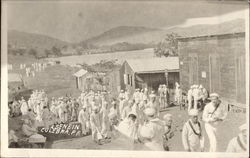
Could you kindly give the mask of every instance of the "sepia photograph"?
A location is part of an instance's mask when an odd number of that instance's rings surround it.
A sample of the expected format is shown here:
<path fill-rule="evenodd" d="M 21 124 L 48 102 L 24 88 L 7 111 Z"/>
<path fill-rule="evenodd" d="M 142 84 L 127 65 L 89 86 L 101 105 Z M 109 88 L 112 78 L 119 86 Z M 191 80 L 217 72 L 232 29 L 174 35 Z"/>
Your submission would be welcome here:
<path fill-rule="evenodd" d="M 89 156 L 104 152 L 99 157 L 105 156 L 109 157 L 112 152 L 118 157 L 133 156 L 145 157 L 160 155 L 164 157 L 188 155 L 206 157 L 210 154 L 216 155 L 227 154 L 226 158 L 233 157 L 249 157 L 249 3 L 245 1 L 223 0 L 156 0 L 96 0 L 92 1 L 76 0 L 43 1 L 7 0 L 2 2 L 1 47 L 1 156 L 26 156 L 31 157 L 50 156 L 50 152 L 58 156 Z"/>

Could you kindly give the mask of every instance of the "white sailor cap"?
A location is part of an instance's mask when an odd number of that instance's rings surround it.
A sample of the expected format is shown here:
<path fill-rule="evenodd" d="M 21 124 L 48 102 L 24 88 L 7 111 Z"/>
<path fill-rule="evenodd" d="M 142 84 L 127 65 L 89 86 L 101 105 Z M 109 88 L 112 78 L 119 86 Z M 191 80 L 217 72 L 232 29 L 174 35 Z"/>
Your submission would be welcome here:
<path fill-rule="evenodd" d="M 144 113 L 148 116 L 153 116 L 156 112 L 157 111 L 153 108 L 146 108 L 144 111 Z"/>
<path fill-rule="evenodd" d="M 247 129 L 247 127 L 246 123 L 244 124 L 239 127 L 240 131 L 242 131 Z"/>
<path fill-rule="evenodd" d="M 154 94 L 150 94 L 149 97 L 151 98 L 155 98 L 157 96 Z"/>
<path fill-rule="evenodd" d="M 82 109 L 86 109 L 87 107 L 88 106 L 84 105 L 83 104 Z"/>
<path fill-rule="evenodd" d="M 172 114 L 167 113 L 167 115 L 166 113 L 163 117 L 164 120 L 168 120 L 172 119 Z"/>
<path fill-rule="evenodd" d="M 93 111 L 96 111 L 100 109 L 96 106 L 93 106 Z"/>
<path fill-rule="evenodd" d="M 115 118 L 117 115 L 115 112 L 112 112 L 108 114 L 108 118 L 111 119 Z"/>
<path fill-rule="evenodd" d="M 210 93 L 210 98 L 211 100 L 215 99 L 219 99 L 219 95 L 216 93 L 212 93 L 211 95 Z"/>
<path fill-rule="evenodd" d="M 105 101 L 104 100 L 103 105 L 108 105 L 108 103 L 109 102 Z"/>
<path fill-rule="evenodd" d="M 188 114 L 190 115 L 188 116 L 198 116 L 198 110 L 194 109 L 190 109 L 192 110 L 189 110 Z"/>
<path fill-rule="evenodd" d="M 136 113 L 132 111 L 133 112 L 129 112 L 128 117 L 131 115 L 137 116 L 137 114 Z"/>

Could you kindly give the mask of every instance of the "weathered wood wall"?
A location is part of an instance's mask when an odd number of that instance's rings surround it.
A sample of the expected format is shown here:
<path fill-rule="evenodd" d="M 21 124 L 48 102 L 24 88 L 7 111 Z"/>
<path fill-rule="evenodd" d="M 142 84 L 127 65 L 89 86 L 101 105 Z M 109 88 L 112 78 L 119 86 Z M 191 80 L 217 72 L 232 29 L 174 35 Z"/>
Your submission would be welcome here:
<path fill-rule="evenodd" d="M 208 36 L 193 38 L 183 38 L 179 39 L 178 46 L 179 55 L 180 63 L 180 83 L 184 90 L 187 91 L 191 85 L 190 84 L 190 65 L 194 64 L 196 63 L 190 63 L 192 58 L 190 54 L 196 55 L 198 60 L 198 70 L 193 73 L 197 73 L 198 79 L 197 83 L 193 84 L 202 84 L 208 91 L 213 92 L 217 92 L 224 99 L 230 102 L 237 104 L 245 104 L 245 97 L 246 93 L 245 78 L 245 33 L 237 33 L 235 34 L 228 34 L 222 35 Z M 212 71 L 212 68 L 211 63 L 216 63 L 217 70 L 214 67 Z M 237 62 L 239 58 L 241 67 L 237 66 Z M 216 70 L 216 76 L 210 75 Z M 212 62 L 212 58 L 215 59 L 216 62 Z"/>

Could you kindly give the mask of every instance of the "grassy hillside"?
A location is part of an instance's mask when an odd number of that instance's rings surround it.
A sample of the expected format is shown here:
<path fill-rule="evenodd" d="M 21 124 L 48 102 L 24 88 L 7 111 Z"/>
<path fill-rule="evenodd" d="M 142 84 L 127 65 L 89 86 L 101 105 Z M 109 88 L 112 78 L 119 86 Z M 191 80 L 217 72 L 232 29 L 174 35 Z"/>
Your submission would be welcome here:
<path fill-rule="evenodd" d="M 46 48 L 48 49 L 54 47 L 52 46 L 62 47 L 69 44 L 68 42 L 62 41 L 58 39 L 54 38 L 44 35 L 39 34 L 22 32 L 14 30 L 9 30 L 8 33 L 8 44 L 11 44 L 16 45 L 20 47 L 35 48 Z"/>
<path fill-rule="evenodd" d="M 39 57 L 40 56 L 45 56 L 45 50 L 51 50 L 53 46 L 54 47 L 61 49 L 66 47 L 70 45 L 70 43 L 54 38 L 44 35 L 39 34 L 22 32 L 14 30 L 9 30 L 8 33 L 8 47 L 12 49 L 9 49 L 8 53 L 13 54 L 18 54 L 15 52 L 20 52 L 20 50 L 24 50 L 23 51 L 22 55 L 26 55 L 29 54 L 30 50 L 32 49 L 36 51 Z"/>
<path fill-rule="evenodd" d="M 116 40 L 120 38 L 124 38 L 129 37 L 136 35 L 141 35 L 148 32 L 160 31 L 160 29 L 154 28 L 139 27 L 131 26 L 121 26 L 109 30 L 95 37 L 89 39 L 84 42 L 100 45 L 100 44 L 105 45 L 103 42 L 103 41 Z M 118 40 L 117 43 L 119 43 Z"/>
<path fill-rule="evenodd" d="M 186 27 L 176 27 L 168 29 L 163 30 L 159 29 L 147 29 L 145 28 L 141 30 L 139 29 L 134 29 L 134 27 L 129 28 L 131 27 L 128 26 L 115 28 L 91 39 L 87 40 L 87 42 L 88 42 L 95 45 L 113 45 L 117 43 L 121 43 L 126 42 L 131 44 L 136 43 L 153 44 L 157 43 L 162 40 L 165 36 L 167 34 L 173 32 L 178 34 L 183 37 L 192 36 L 210 35 L 213 34 L 221 34 L 228 33 L 241 32 L 245 31 L 245 21 L 242 19 L 238 19 L 230 21 L 219 24 L 213 25 L 203 25 L 205 24 Z"/>

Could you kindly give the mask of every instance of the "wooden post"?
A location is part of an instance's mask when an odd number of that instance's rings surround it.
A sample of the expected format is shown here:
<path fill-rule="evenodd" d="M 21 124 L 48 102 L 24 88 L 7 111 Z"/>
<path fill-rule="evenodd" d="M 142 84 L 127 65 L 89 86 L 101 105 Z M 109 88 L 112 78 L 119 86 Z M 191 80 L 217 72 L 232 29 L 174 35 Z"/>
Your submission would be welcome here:
<path fill-rule="evenodd" d="M 168 88 L 168 72 L 169 71 L 165 70 L 165 75 L 166 81 L 166 85 Z"/>

